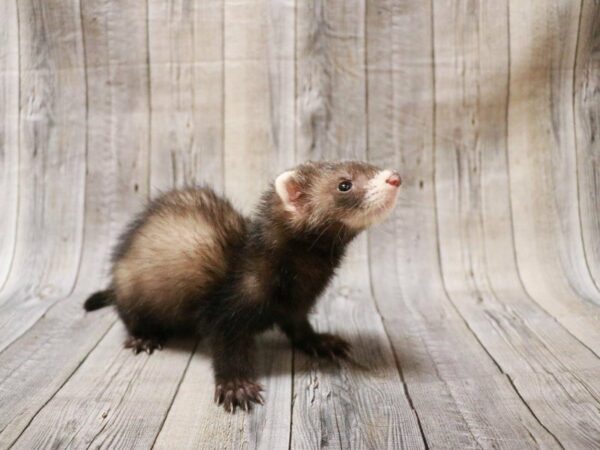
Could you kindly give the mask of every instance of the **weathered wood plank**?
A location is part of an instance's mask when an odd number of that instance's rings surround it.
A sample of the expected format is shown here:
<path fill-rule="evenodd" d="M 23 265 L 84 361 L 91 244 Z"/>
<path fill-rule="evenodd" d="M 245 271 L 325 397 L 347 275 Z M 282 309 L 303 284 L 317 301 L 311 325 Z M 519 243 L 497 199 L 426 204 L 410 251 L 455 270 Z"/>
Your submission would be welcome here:
<path fill-rule="evenodd" d="M 583 376 L 584 370 L 597 368 L 600 362 L 596 355 L 575 338 L 532 300 L 521 285 L 512 249 L 512 231 L 508 222 L 500 217 L 497 211 L 508 211 L 508 183 L 504 133 L 498 126 L 506 113 L 506 97 L 496 94 L 506 88 L 506 70 L 497 70 L 506 51 L 492 36 L 477 36 L 480 30 L 491 33 L 500 15 L 488 3 L 470 3 L 464 10 L 461 3 L 435 5 L 436 36 L 449 34 L 446 18 L 453 14 L 460 25 L 453 39 L 435 40 L 436 73 L 436 92 L 442 96 L 436 107 L 436 135 L 455 135 L 455 141 L 450 145 L 435 145 L 436 193 L 439 241 L 443 280 L 451 300 L 502 372 L 506 374 L 539 422 L 564 446 L 577 448 L 589 446 L 600 423 L 600 416 L 589 414 L 570 419 L 568 427 L 561 426 L 571 412 L 569 389 L 576 389 L 592 405 L 598 406 L 598 399 L 589 391 L 588 384 L 594 382 Z M 568 81 L 558 67 L 541 65 L 532 67 L 529 74 L 520 73 L 521 66 L 511 65 L 510 89 L 533 76 L 553 79 L 556 71 L 561 90 Z M 543 402 L 525 379 L 538 374 L 553 373 L 541 393 Z M 510 97 L 509 112 L 535 103 L 530 92 L 525 96 Z M 532 178 L 547 178 L 534 163 L 521 154 L 521 170 L 527 169 Z M 515 230 L 519 229 L 519 220 L 538 221 L 529 210 L 515 215 Z M 553 121 L 549 111 L 538 110 L 530 119 Z M 514 129 L 510 118 L 508 143 L 512 159 L 511 133 L 527 132 L 521 128 Z M 568 133 L 569 124 L 555 122 L 558 134 Z M 533 155 L 547 152 L 542 146 L 521 151 Z M 453 93 L 457 101 L 444 103 L 445 93 Z M 561 252 L 560 236 L 555 235 L 554 250 Z M 511 11 L 511 31 L 516 13 Z M 568 269 L 563 276 L 568 277 L 574 274 Z M 562 58 L 569 54 L 568 48 L 563 50 Z M 570 225 L 562 223 L 564 232 Z M 564 384 L 568 377 L 570 386 Z"/>
<path fill-rule="evenodd" d="M 263 0 L 259 2 L 242 0 L 225 3 L 225 138 L 224 154 L 226 171 L 225 188 L 228 195 L 244 212 L 249 213 L 270 179 L 276 174 L 293 164 L 294 160 L 294 25 L 294 4 L 291 0 L 281 1 Z"/>
<path fill-rule="evenodd" d="M 311 321 L 320 332 L 336 332 L 352 344 L 352 360 L 336 364 L 313 360 L 296 351 L 294 359 L 294 391 L 292 448 L 370 448 L 377 449 L 424 448 L 417 419 L 406 398 L 390 346 L 378 314 L 372 307 L 369 292 L 355 287 L 354 279 L 350 275 L 338 282 L 321 301 L 316 314 L 311 317 Z"/>
<path fill-rule="evenodd" d="M 210 360 L 210 351 L 206 343 L 201 342 L 199 350 L 195 353 L 179 389 L 168 416 L 155 443 L 156 449 L 170 449 L 175 447 L 183 449 L 276 448 L 286 448 L 290 433 L 289 411 L 291 406 L 291 352 L 289 345 L 281 334 L 272 332 L 259 338 L 257 344 L 257 369 L 259 380 L 266 388 L 264 406 L 254 408 L 250 415 L 240 412 L 230 416 L 214 403 L 214 382 Z"/>
<path fill-rule="evenodd" d="M 600 114 L 598 108 L 600 92 L 598 88 L 598 81 L 600 77 L 600 5 L 596 2 L 583 1 L 581 10 L 578 37 L 573 90 L 574 94 L 574 122 L 576 141 L 576 147 L 579 211 L 581 223 L 581 231 L 584 244 L 585 258 L 596 286 L 600 286 L 600 184 L 598 178 L 600 171 L 599 147 L 600 143 Z"/>
<path fill-rule="evenodd" d="M 82 362 L 115 320 L 115 316 L 109 311 L 83 317 L 80 295 L 59 302 L 23 336 L 0 354 L 0 396 L 2 400 L 0 407 L 0 448 L 8 448 L 20 435 L 39 411 L 56 393 Z"/>
<path fill-rule="evenodd" d="M 297 153 L 301 159 L 320 159 L 337 157 L 350 159 L 363 158 L 366 146 L 365 107 L 364 38 L 364 13 L 365 5 L 363 1 L 340 2 L 323 2 L 319 0 L 311 0 L 297 5 L 297 21 L 296 90 L 297 102 L 296 111 L 298 127 L 297 134 Z"/>
<path fill-rule="evenodd" d="M 540 419 L 546 426 L 560 441 L 565 448 L 600 448 L 600 434 L 598 406 L 600 395 L 599 370 L 595 369 L 589 370 L 553 373 L 535 373 L 517 374 L 512 377 L 517 388 L 523 392 L 527 392 L 527 401 L 533 412 L 547 411 L 547 415 L 538 414 Z"/>
<path fill-rule="evenodd" d="M 414 400 L 414 406 L 421 414 L 424 433 L 432 443 L 430 448 L 515 449 L 558 449 L 562 448 L 553 435 L 540 425 L 522 400 L 513 392 L 508 379 L 502 375 L 489 377 L 456 379 L 441 382 L 413 383 L 409 384 L 409 389 Z"/>
<path fill-rule="evenodd" d="M 373 290 L 414 408 L 420 420 L 424 435 L 430 448 L 536 448 L 540 443 L 551 448 L 558 448 L 556 441 L 537 421 L 512 386 L 448 300 L 440 274 L 436 232 L 433 142 L 442 149 L 454 143 L 451 133 L 434 133 L 434 72 L 430 63 L 433 35 L 430 5 L 422 3 L 411 8 L 399 8 L 391 2 L 371 11 L 368 46 L 369 64 L 369 158 L 382 166 L 399 165 L 404 181 L 395 217 L 370 232 L 370 259 Z M 445 37 L 450 31 L 439 27 L 453 27 L 462 20 L 444 11 L 437 17 L 435 33 Z M 507 63 L 496 53 L 495 87 L 502 91 L 502 74 L 506 81 Z M 489 31 L 497 36 L 503 36 L 502 19 L 506 22 L 506 13 L 496 7 L 487 13 L 496 15 L 498 26 Z M 447 88 L 442 91 L 441 109 L 450 107 L 452 89 Z M 447 59 L 435 55 L 441 67 L 449 66 Z M 462 23 L 458 30 L 473 30 L 475 25 Z M 441 38 L 442 45 L 451 45 L 452 40 Z"/>
<path fill-rule="evenodd" d="M 123 348 L 122 343 L 126 334 L 123 325 L 118 322 L 60 391 L 41 410 L 16 442 L 13 448 L 81 448 L 91 446 L 95 448 L 150 448 L 158 431 L 177 388 L 181 374 L 191 358 L 193 342 L 179 343 L 179 347 L 149 355 L 145 354 L 133 355 L 131 350 Z"/>
<path fill-rule="evenodd" d="M 20 76 L 19 105 L 19 172 L 27 176 L 19 182 L 18 194 L 10 200 L 18 203 L 17 233 L 11 273 L 0 299 L 0 351 L 29 328 L 53 303 L 71 292 L 76 280 L 82 245 L 85 171 L 85 81 L 80 16 L 78 8 L 51 2 L 26 1 L 18 3 Z M 53 33 L 60 28 L 63 32 Z"/>
<path fill-rule="evenodd" d="M 127 48 L 111 42 L 120 35 L 117 23 L 109 18 L 110 14 L 105 2 L 84 2 L 82 13 L 82 28 L 84 33 L 87 89 L 87 147 L 94 150 L 87 153 L 85 196 L 85 221 L 83 255 L 76 287 L 70 296 L 54 304 L 34 326 L 0 354 L 0 388 L 2 400 L 0 404 L 0 440 L 2 448 L 14 441 L 41 409 L 69 379 L 116 319 L 115 314 L 108 310 L 85 315 L 82 306 L 83 299 L 92 291 L 105 286 L 109 249 L 134 209 L 138 209 L 143 199 L 147 198 L 148 175 L 145 148 L 136 132 L 132 133 L 127 123 L 138 130 L 148 121 L 139 112 L 130 115 L 132 99 L 121 93 L 129 85 L 136 86 L 142 76 L 143 66 L 137 65 L 137 69 L 124 70 L 123 62 L 128 60 Z M 135 23 L 121 24 L 121 36 L 126 32 L 130 40 L 136 38 Z M 124 117 L 115 117 L 114 112 L 120 108 Z"/>
<path fill-rule="evenodd" d="M 19 97 L 20 93 L 19 68 L 19 26 L 16 2 L 8 1 L 0 4 L 0 15 L 5 23 L 0 31 L 0 192 L 2 192 L 0 207 L 3 213 L 0 217 L 0 288 L 4 285 L 9 273 L 13 261 L 16 233 L 18 204 L 19 162 Z"/>
<path fill-rule="evenodd" d="M 153 192 L 188 184 L 207 183 L 219 191 L 223 191 L 223 117 L 224 111 L 223 2 L 219 0 L 196 2 L 175 0 L 166 2 L 149 2 L 149 41 L 151 61 L 150 65 L 152 94 L 151 99 L 152 120 L 151 133 L 151 176 Z"/>
<path fill-rule="evenodd" d="M 575 158 L 575 139 L 573 127 L 573 69 L 575 65 L 576 40 L 580 13 L 580 4 L 565 2 L 533 2 L 529 3 L 510 2 L 511 41 L 511 66 L 510 99 L 508 115 L 508 140 L 511 202 L 514 221 L 514 235 L 517 261 L 525 289 L 536 301 L 580 340 L 600 355 L 600 330 L 597 304 L 600 304 L 600 296 L 587 267 L 583 249 L 577 192 L 577 178 Z M 582 21 L 588 21 L 594 17 L 582 17 Z M 527 46 L 521 45 L 525 41 L 532 43 Z"/>
<path fill-rule="evenodd" d="M 84 257 L 81 273 L 98 273 L 104 280 L 108 274 L 108 252 L 134 213 L 140 210 L 149 197 L 149 152 L 148 143 L 150 118 L 149 113 L 149 84 L 147 63 L 148 57 L 146 42 L 146 17 L 140 13 L 142 2 L 122 3 L 118 8 L 103 0 L 82 2 L 82 25 L 84 34 L 88 106 L 87 123 L 87 140 L 86 227 L 84 251 L 90 250 L 91 256 L 100 252 L 105 256 L 100 260 L 94 260 L 95 256 Z M 135 58 L 130 53 L 131 45 L 136 48 Z M 92 289 L 103 287 L 95 281 Z M 134 16 L 135 20 L 126 19 L 127 14 Z"/>

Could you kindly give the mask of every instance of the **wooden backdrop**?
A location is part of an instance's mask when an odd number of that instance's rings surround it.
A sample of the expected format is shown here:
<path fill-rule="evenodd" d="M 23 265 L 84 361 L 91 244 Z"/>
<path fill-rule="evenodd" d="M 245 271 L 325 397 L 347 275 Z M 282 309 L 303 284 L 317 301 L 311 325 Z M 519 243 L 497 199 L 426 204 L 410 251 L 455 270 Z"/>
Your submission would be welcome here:
<path fill-rule="evenodd" d="M 0 0 L 0 447 L 85 446 L 182 448 L 186 446 L 382 448 L 553 447 L 591 448 L 600 446 L 600 6 L 593 0 L 336 0 Z M 336 330 L 353 342 L 355 363 L 332 368 L 292 352 L 277 333 L 265 337 L 259 357 L 269 403 L 251 415 L 226 416 L 212 404 L 211 366 L 200 344 L 182 342 L 180 348 L 135 358 L 121 349 L 123 331 L 112 310 L 85 315 L 81 307 L 85 295 L 105 285 L 110 247 L 127 219 L 155 192 L 190 182 L 209 182 L 247 212 L 273 175 L 305 159 L 358 158 L 400 170 L 405 183 L 393 218 L 361 237 L 313 319 L 320 329 Z"/>

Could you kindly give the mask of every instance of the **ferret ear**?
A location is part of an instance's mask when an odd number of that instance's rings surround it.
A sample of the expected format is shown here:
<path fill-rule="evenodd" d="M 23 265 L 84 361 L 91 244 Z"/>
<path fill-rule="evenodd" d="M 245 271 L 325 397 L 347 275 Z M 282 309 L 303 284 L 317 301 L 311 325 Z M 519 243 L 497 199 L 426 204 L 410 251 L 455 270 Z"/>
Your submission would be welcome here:
<path fill-rule="evenodd" d="M 302 194 L 300 185 L 295 178 L 295 171 L 286 171 L 278 176 L 275 181 L 275 188 L 276 192 L 282 201 L 284 205 L 285 210 L 292 212 L 298 211 L 298 201 Z"/>

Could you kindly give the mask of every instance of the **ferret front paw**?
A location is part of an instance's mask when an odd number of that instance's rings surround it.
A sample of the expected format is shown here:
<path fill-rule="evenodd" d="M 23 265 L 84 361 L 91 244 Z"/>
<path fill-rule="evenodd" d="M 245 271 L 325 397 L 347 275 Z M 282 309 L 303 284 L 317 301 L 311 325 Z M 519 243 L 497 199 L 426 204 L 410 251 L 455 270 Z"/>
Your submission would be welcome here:
<path fill-rule="evenodd" d="M 259 384 L 251 380 L 234 378 L 235 379 L 217 379 L 214 398 L 214 401 L 219 405 L 223 404 L 224 409 L 228 412 L 234 413 L 237 406 L 248 412 L 251 408 L 253 403 L 264 404 L 264 400 L 261 394 L 263 387 Z"/>
<path fill-rule="evenodd" d="M 351 345 L 343 339 L 335 335 L 327 333 L 319 333 L 301 341 L 295 343 L 295 346 L 309 355 L 321 357 L 329 359 L 335 359 L 340 358 L 345 360 L 349 355 Z"/>

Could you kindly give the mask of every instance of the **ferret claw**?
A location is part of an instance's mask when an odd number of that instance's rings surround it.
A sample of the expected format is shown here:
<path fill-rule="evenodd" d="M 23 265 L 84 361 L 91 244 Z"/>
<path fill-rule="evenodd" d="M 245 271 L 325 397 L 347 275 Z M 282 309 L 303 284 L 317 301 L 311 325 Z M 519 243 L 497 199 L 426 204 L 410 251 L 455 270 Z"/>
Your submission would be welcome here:
<path fill-rule="evenodd" d="M 215 389 L 214 400 L 214 402 L 218 404 L 219 406 L 222 402 L 222 394 L 223 394 L 221 385 L 217 385 Z"/>
<path fill-rule="evenodd" d="M 134 354 L 136 355 L 143 351 L 150 355 L 156 349 L 160 350 L 163 348 L 162 343 L 154 339 L 149 339 L 141 338 L 133 336 L 129 336 L 126 340 L 124 344 L 124 348 L 131 348 Z"/>
<path fill-rule="evenodd" d="M 321 357 L 335 361 L 348 358 L 350 348 L 350 344 L 341 338 L 328 333 L 324 333 L 320 334 L 316 334 L 311 338 L 296 344 L 303 351 L 315 357 Z"/>
<path fill-rule="evenodd" d="M 262 390 L 262 386 L 254 381 L 242 379 L 232 379 L 230 380 L 222 380 L 216 384 L 214 397 L 215 401 L 218 405 L 223 404 L 224 410 L 230 413 L 235 413 L 237 407 L 248 412 L 252 409 L 252 403 L 264 404 L 264 400 L 260 393 Z"/>

